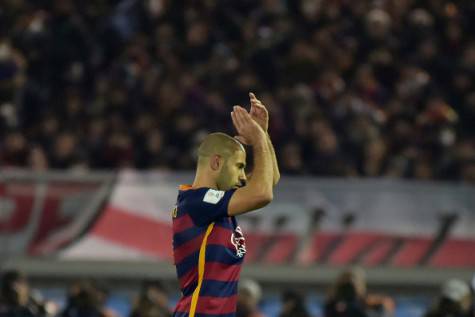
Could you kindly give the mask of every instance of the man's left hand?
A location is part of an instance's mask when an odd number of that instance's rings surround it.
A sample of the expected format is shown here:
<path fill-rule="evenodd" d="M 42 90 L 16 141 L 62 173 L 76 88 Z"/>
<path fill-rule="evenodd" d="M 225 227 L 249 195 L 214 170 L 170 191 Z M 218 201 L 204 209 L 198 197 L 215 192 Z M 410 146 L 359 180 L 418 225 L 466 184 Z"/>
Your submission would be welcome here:
<path fill-rule="evenodd" d="M 266 134 L 268 130 L 269 118 L 268 111 L 259 99 L 257 99 L 255 95 L 251 92 L 249 94 L 251 106 L 250 111 L 251 118 L 263 129 Z M 237 140 L 246 145 L 250 145 L 247 139 L 239 135 L 235 137 Z"/>
<path fill-rule="evenodd" d="M 253 119 L 260 125 L 263 130 L 267 133 L 268 129 L 269 120 L 269 116 L 268 111 L 261 101 L 251 92 L 249 94 L 251 105 L 250 114 Z"/>

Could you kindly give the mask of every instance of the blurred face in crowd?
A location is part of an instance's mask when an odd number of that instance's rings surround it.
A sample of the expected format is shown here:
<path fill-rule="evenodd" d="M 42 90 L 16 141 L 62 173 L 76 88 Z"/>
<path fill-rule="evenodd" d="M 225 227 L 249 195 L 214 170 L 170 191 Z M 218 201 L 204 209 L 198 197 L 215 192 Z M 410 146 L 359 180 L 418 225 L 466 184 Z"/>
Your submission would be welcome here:
<path fill-rule="evenodd" d="M 301 149 L 299 144 L 295 142 L 292 142 L 285 145 L 281 156 L 281 163 L 286 170 L 289 171 L 297 172 L 302 169 L 303 165 L 303 162 L 301 154 Z"/>
<path fill-rule="evenodd" d="M 152 302 L 157 304 L 163 307 L 167 307 L 168 303 L 168 295 L 162 290 L 156 287 L 151 286 L 153 287 L 149 287 L 146 291 L 147 298 Z"/>
<path fill-rule="evenodd" d="M 55 154 L 59 157 L 67 157 L 71 155 L 74 151 L 76 145 L 76 141 L 74 136 L 73 135 L 68 133 L 64 133 L 59 136 L 56 141 L 55 148 Z"/>
<path fill-rule="evenodd" d="M 29 299 L 29 288 L 27 283 L 25 279 L 20 279 L 14 283 L 14 290 L 16 291 L 18 298 L 18 303 L 22 306 L 27 304 Z"/>
<path fill-rule="evenodd" d="M 8 303 L 12 305 L 19 306 L 24 306 L 28 303 L 29 299 L 29 287 L 27 282 L 24 276 L 16 274 L 16 272 L 11 273 L 7 273 L 5 278 L 1 281 L 6 285 L 2 285 L 2 294 L 1 294 Z"/>
<path fill-rule="evenodd" d="M 5 150 L 11 152 L 19 152 L 25 149 L 26 145 L 26 141 L 22 134 L 18 133 L 12 133 L 7 136 L 5 142 Z"/>

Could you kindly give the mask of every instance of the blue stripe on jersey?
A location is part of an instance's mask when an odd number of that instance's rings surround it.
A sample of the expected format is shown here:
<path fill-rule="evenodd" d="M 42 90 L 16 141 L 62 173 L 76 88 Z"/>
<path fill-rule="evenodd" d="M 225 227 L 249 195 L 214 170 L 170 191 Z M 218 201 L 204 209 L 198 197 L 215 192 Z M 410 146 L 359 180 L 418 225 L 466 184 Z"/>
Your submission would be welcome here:
<path fill-rule="evenodd" d="M 197 267 L 198 260 L 199 254 L 199 250 L 190 255 L 183 259 L 180 263 L 176 264 L 176 268 L 177 274 L 179 279 L 184 275 L 190 270 L 194 268 L 196 269 Z"/>
<path fill-rule="evenodd" d="M 236 261 L 235 256 L 235 252 L 224 246 L 222 245 L 212 244 L 207 246 L 206 251 L 206 262 L 217 262 L 226 264 L 230 265 L 237 264 Z"/>
<path fill-rule="evenodd" d="M 177 248 L 196 237 L 205 232 L 206 228 L 207 227 L 194 227 L 178 232 L 173 235 L 173 242 L 174 248 Z"/>
<path fill-rule="evenodd" d="M 176 209 L 177 207 L 177 213 L 175 217 L 175 219 L 178 219 L 186 215 L 187 213 L 180 208 L 179 209 L 177 204 Z"/>
<path fill-rule="evenodd" d="M 236 264 L 236 260 L 232 251 L 225 246 L 212 244 L 206 247 L 206 263 L 211 262 L 217 262 L 231 265 Z M 182 260 L 181 262 L 176 264 L 178 278 L 180 278 L 190 270 L 197 267 L 199 255 L 199 250 L 198 250 Z"/>
<path fill-rule="evenodd" d="M 219 221 L 221 222 L 217 222 L 216 221 L 215 226 L 217 226 L 229 229 L 229 230 L 234 231 L 234 229 L 233 225 L 231 221 L 221 221 L 223 222 Z"/>
<path fill-rule="evenodd" d="M 213 280 L 204 280 L 201 288 L 199 296 L 225 297 L 229 297 L 237 294 L 237 289 L 238 283 L 237 281 L 231 282 L 225 282 Z"/>
<path fill-rule="evenodd" d="M 225 282 L 213 280 L 204 280 L 200 292 L 200 296 L 225 297 L 233 296 L 237 294 L 237 287 L 238 283 L 237 281 L 231 282 Z M 183 289 L 182 293 L 184 297 L 190 296 L 197 287 L 197 282 L 195 281 Z"/>
<path fill-rule="evenodd" d="M 184 297 L 191 296 L 192 294 L 196 288 L 198 283 L 196 282 L 198 281 L 193 281 L 190 285 L 182 289 L 182 293 Z"/>

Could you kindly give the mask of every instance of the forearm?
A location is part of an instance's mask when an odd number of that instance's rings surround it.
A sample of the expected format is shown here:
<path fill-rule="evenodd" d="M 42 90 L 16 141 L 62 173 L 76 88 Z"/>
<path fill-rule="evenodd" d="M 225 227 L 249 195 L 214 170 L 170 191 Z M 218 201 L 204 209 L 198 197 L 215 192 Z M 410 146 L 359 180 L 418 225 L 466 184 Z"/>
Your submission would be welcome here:
<path fill-rule="evenodd" d="M 280 178 L 280 173 L 276 156 L 274 147 L 270 138 L 269 134 L 267 134 L 267 143 L 269 150 L 271 158 L 272 163 L 273 175 L 273 186 L 274 186 L 279 182 Z"/>
<path fill-rule="evenodd" d="M 272 196 L 273 183 L 274 177 L 272 157 L 270 148 L 268 144 L 267 137 L 263 138 L 257 142 L 253 145 L 254 159 L 254 166 L 252 174 L 252 178 L 248 181 L 248 186 L 257 192 L 264 195 L 268 195 Z"/>

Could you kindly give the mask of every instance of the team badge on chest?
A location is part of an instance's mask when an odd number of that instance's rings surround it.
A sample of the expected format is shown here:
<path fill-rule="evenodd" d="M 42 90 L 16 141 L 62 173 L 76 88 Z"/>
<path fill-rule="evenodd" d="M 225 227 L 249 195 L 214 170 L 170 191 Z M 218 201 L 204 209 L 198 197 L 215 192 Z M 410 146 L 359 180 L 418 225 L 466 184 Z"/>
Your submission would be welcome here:
<path fill-rule="evenodd" d="M 246 251 L 245 240 L 241 229 L 238 225 L 231 236 L 231 242 L 234 246 L 236 250 L 236 255 L 241 258 L 245 255 Z"/>

